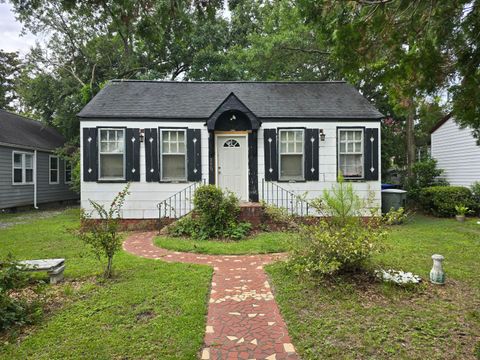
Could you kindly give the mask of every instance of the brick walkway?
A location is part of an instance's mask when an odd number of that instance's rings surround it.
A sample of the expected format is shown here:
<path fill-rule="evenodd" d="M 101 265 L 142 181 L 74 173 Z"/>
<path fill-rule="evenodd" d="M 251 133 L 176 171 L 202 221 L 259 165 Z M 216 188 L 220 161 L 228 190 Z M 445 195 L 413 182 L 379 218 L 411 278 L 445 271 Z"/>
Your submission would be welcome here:
<path fill-rule="evenodd" d="M 282 255 L 259 255 L 225 256 L 205 255 L 175 252 L 155 247 L 152 242 L 156 232 L 133 233 L 123 244 L 124 250 L 139 256 L 173 262 L 182 262 L 209 265 L 214 268 L 209 304 L 205 340 L 205 346 L 201 354 L 201 360 L 220 359 L 263 359 L 274 360 L 299 358 L 292 344 L 286 327 L 272 293 L 263 266 L 280 258 Z"/>

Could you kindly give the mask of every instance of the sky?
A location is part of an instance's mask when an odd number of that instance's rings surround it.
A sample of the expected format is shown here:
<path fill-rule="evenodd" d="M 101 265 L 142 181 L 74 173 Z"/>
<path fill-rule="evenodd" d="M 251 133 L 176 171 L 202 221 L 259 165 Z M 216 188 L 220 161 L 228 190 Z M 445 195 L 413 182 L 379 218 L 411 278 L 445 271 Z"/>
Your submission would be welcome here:
<path fill-rule="evenodd" d="M 21 35 L 22 25 L 16 20 L 13 12 L 11 11 L 12 7 L 9 3 L 0 3 L 0 49 L 10 52 L 14 51 L 18 51 L 22 57 L 26 55 L 31 47 L 35 45 L 36 38 L 33 34 L 29 33 L 25 35 Z"/>

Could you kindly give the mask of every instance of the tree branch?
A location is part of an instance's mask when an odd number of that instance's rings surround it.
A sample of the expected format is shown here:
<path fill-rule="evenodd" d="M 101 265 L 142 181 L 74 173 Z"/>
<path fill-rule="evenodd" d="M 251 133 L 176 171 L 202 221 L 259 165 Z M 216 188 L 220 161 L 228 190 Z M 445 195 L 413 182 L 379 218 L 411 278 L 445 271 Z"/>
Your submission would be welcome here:
<path fill-rule="evenodd" d="M 292 51 L 297 51 L 307 53 L 312 53 L 325 55 L 329 55 L 330 53 L 331 52 L 322 50 L 314 49 L 310 49 L 294 47 L 282 46 L 281 45 L 280 49 Z"/>

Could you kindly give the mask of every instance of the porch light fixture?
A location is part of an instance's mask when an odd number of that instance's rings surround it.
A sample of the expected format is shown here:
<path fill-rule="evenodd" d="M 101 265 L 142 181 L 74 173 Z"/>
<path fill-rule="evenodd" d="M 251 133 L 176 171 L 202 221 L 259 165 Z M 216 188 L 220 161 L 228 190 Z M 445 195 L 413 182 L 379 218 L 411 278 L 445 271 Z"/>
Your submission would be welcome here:
<path fill-rule="evenodd" d="M 236 120 L 236 116 L 234 115 L 233 114 L 230 118 L 230 121 L 232 121 Z"/>
<path fill-rule="evenodd" d="M 140 129 L 139 138 L 140 138 L 140 142 L 143 143 L 144 141 L 145 133 L 144 129 Z"/>
<path fill-rule="evenodd" d="M 320 139 L 321 141 L 325 141 L 325 136 L 326 136 L 323 129 L 320 129 L 319 131 L 320 135 Z"/>

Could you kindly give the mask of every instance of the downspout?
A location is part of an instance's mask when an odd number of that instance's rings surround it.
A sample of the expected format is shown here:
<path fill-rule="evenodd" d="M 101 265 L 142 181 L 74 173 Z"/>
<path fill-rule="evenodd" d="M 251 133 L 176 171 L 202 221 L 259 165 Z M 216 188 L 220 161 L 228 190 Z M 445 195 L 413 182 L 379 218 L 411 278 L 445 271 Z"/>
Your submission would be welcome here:
<path fill-rule="evenodd" d="M 33 173 L 34 181 L 34 201 L 33 205 L 34 209 L 38 210 L 37 201 L 37 150 L 34 150 L 34 168 L 33 170 L 34 174 Z"/>

